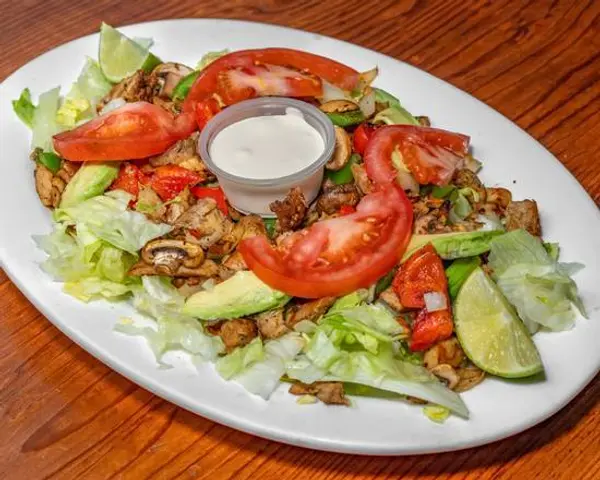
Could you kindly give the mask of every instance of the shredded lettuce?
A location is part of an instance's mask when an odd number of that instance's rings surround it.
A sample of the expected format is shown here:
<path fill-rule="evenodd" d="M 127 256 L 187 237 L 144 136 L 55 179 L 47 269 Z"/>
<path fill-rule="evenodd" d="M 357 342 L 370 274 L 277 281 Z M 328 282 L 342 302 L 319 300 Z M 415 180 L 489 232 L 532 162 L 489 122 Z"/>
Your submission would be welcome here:
<path fill-rule="evenodd" d="M 468 416 L 468 412 L 459 396 L 445 387 L 420 364 L 420 359 L 406 359 L 406 350 L 401 340 L 405 332 L 392 313 L 383 306 L 362 304 L 343 309 L 333 308 L 322 318 L 314 331 L 306 334 L 308 342 L 302 354 L 287 364 L 286 373 L 289 378 L 308 383 L 319 381 L 337 381 L 392 392 L 396 394 L 414 396 L 447 407 L 459 415 Z"/>
<path fill-rule="evenodd" d="M 242 347 L 238 347 L 232 352 L 225 356 L 218 359 L 216 363 L 216 370 L 224 379 L 230 379 L 244 370 L 251 365 L 264 359 L 265 354 L 263 345 L 260 338 L 256 337 L 248 344 Z"/>
<path fill-rule="evenodd" d="M 436 405 L 428 405 L 423 408 L 423 412 L 427 418 L 436 423 L 444 423 L 449 416 L 451 412 L 446 408 L 442 406 Z"/>
<path fill-rule="evenodd" d="M 93 118 L 96 114 L 95 107 L 99 100 L 110 91 L 112 85 L 106 78 L 102 72 L 98 63 L 94 60 L 88 57 L 84 66 L 76 82 L 72 85 L 71 89 L 65 97 L 62 104 L 57 112 L 57 122 L 66 127 L 71 128 L 75 126 L 79 123 Z"/>
<path fill-rule="evenodd" d="M 135 280 L 126 277 L 126 273 L 136 260 L 135 256 L 116 248 L 92 234 L 84 224 L 77 225 L 75 234 L 67 233 L 67 226 L 63 224 L 57 224 L 54 231 L 48 236 L 34 237 L 40 247 L 48 254 L 48 258 L 42 263 L 42 269 L 58 281 L 65 282 L 63 287 L 65 292 L 85 302 L 101 297 L 109 299 L 119 298 L 129 293 Z"/>
<path fill-rule="evenodd" d="M 224 49 L 219 51 L 214 51 L 208 52 L 204 55 L 202 57 L 196 66 L 196 70 L 201 70 L 205 68 L 213 62 L 219 58 L 229 53 L 229 49 Z"/>
<path fill-rule="evenodd" d="M 190 354 L 197 361 L 214 361 L 225 348 L 220 337 L 206 334 L 200 322 L 181 313 L 185 299 L 171 283 L 170 279 L 156 276 L 144 276 L 141 285 L 133 285 L 132 290 L 134 307 L 139 311 L 155 321 L 155 326 L 141 326 L 131 321 L 122 322 L 115 325 L 114 330 L 128 335 L 141 336 L 146 339 L 160 366 L 170 366 L 163 361 L 164 354 L 173 350 L 182 350 Z"/>
<path fill-rule="evenodd" d="M 286 371 L 286 364 L 291 361 L 296 357 L 303 347 L 305 342 L 303 338 L 299 333 L 292 332 L 280 337 L 269 341 L 264 344 L 264 355 L 262 359 L 253 363 L 240 373 L 232 377 L 233 380 L 240 384 L 248 391 L 267 400 L 280 383 L 280 379 Z"/>
<path fill-rule="evenodd" d="M 491 249 L 488 261 L 494 272 L 494 278 L 504 295 L 515 307 L 519 315 L 531 333 L 534 333 L 542 327 L 555 331 L 570 329 L 574 325 L 575 315 L 572 305 L 576 306 L 584 317 L 586 313 L 578 294 L 577 287 L 571 276 L 584 266 L 577 264 L 558 263 L 550 256 L 541 241 L 524 230 L 516 230 L 496 238 L 491 243 Z"/>
<path fill-rule="evenodd" d="M 39 95 L 38 108 L 35 108 L 32 120 L 32 148 L 40 147 L 45 151 L 54 151 L 52 137 L 64 129 L 56 122 L 56 116 L 59 105 L 60 97 L 60 86 Z"/>
<path fill-rule="evenodd" d="M 25 88 L 21 93 L 18 99 L 12 101 L 13 109 L 14 111 L 23 123 L 31 129 L 33 125 L 33 120 L 36 107 L 31 100 L 31 94 L 29 89 Z"/>
<path fill-rule="evenodd" d="M 148 241 L 168 233 L 173 227 L 166 224 L 157 224 L 149 221 L 143 214 L 126 209 L 132 197 L 124 191 L 116 190 L 94 197 L 71 207 L 57 209 L 54 214 L 56 220 L 69 224 L 77 224 L 84 223 L 92 234 L 118 248 L 135 255 Z"/>

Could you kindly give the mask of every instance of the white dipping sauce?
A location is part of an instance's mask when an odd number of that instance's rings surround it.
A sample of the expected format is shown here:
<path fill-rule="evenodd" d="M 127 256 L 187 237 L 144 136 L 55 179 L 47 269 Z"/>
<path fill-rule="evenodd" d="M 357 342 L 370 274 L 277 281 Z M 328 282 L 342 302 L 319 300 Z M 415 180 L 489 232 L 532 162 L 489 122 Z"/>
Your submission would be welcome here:
<path fill-rule="evenodd" d="M 302 113 L 297 108 L 287 107 L 285 115 L 260 116 L 248 118 L 227 126 L 216 135 L 209 148 L 211 158 L 215 165 L 225 171 L 234 175 L 250 179 L 270 179 L 283 177 L 297 172 L 314 163 L 321 155 L 325 148 L 323 139 L 317 130 L 306 122 Z"/>

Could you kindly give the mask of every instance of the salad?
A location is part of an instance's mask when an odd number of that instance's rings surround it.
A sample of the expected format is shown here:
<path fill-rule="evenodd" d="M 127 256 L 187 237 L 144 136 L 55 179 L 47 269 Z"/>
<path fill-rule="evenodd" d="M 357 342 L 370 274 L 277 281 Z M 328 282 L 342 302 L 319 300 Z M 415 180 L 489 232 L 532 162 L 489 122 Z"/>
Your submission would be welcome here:
<path fill-rule="evenodd" d="M 375 86 L 377 69 L 361 73 L 339 62 L 306 52 L 281 48 L 209 52 L 193 67 L 159 59 L 151 52 L 152 40 L 129 38 L 103 23 L 98 60 L 88 58 L 79 76 L 63 97 L 59 87 L 39 95 L 35 105 L 27 88 L 13 103 L 15 113 L 31 129 L 35 187 L 42 204 L 51 210 L 55 230 L 34 240 L 48 255 L 41 268 L 64 286 L 64 292 L 84 302 L 103 300 L 130 302 L 140 316 L 119 319 L 113 328 L 120 334 L 143 336 L 163 367 L 167 351 L 184 350 L 197 362 L 213 362 L 219 375 L 266 399 L 283 382 L 302 404 L 350 405 L 351 396 L 403 399 L 422 406 L 429 419 L 441 423 L 451 413 L 467 418 L 469 412 L 460 394 L 479 385 L 489 375 L 516 379 L 543 373 L 543 363 L 531 337 L 539 330 L 562 331 L 573 327 L 577 310 L 586 316 L 572 276 L 583 266 L 559 262 L 559 245 L 544 241 L 537 203 L 531 199 L 514 199 L 507 188 L 485 186 L 477 175 L 483 164 L 470 154 L 470 137 L 431 126 L 429 117 L 410 114 L 395 96 Z M 335 150 L 325 169 L 318 198 L 309 204 L 298 186 L 270 205 L 273 219 L 232 209 L 216 178 L 197 152 L 198 135 L 211 119 L 230 106 L 258 96 L 296 97 L 317 107 L 328 116 L 335 128 Z"/>

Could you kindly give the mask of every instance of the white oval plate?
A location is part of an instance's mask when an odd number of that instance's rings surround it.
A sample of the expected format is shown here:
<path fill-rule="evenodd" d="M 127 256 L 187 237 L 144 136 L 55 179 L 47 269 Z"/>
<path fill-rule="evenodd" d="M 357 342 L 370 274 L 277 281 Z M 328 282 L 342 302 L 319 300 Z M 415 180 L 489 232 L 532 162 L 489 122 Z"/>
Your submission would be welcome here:
<path fill-rule="evenodd" d="M 161 58 L 194 65 L 205 52 L 212 50 L 283 46 L 301 49 L 328 56 L 364 71 L 378 64 L 381 73 L 377 85 L 397 95 L 411 112 L 429 115 L 436 126 L 470 134 L 475 155 L 484 161 L 482 179 L 489 185 L 506 185 L 517 199 L 534 197 L 540 204 L 545 238 L 560 242 L 562 261 L 583 261 L 587 267 L 575 277 L 591 317 L 587 320 L 578 317 L 576 328 L 565 333 L 536 335 L 535 339 L 545 364 L 547 379 L 539 383 L 513 382 L 491 379 L 463 396 L 472 415 L 468 421 L 453 417 L 441 426 L 428 421 L 419 407 L 400 402 L 361 398 L 353 399 L 353 408 L 334 408 L 319 404 L 300 407 L 282 385 L 267 403 L 247 393 L 240 386 L 220 380 L 210 364 L 196 370 L 182 359 L 173 370 L 158 369 L 153 357 L 143 341 L 111 332 L 118 317 L 132 313 L 128 306 L 97 302 L 85 305 L 62 293 L 60 287 L 39 270 L 38 262 L 45 258 L 30 238 L 51 229 L 50 213 L 40 205 L 34 188 L 32 163 L 28 160 L 30 135 L 11 110 L 9 100 L 17 98 L 24 87 L 30 87 L 34 96 L 60 84 L 65 91 L 75 79 L 87 55 L 96 58 L 98 34 L 72 41 L 40 56 L 11 75 L 0 87 L 0 168 L 4 180 L 0 195 L 0 260 L 4 269 L 30 301 L 70 338 L 106 364 L 143 387 L 191 411 L 237 429 L 295 445 L 333 451 L 366 454 L 409 454 L 447 451 L 480 445 L 512 435 L 536 424 L 562 408 L 592 379 L 600 367 L 600 297 L 597 286 L 600 282 L 600 214 L 594 203 L 567 170 L 542 146 L 507 119 L 469 95 L 420 70 L 370 50 L 319 35 L 274 26 L 234 21 L 192 19 L 152 22 L 122 28 L 128 36 L 151 37 L 156 41 L 153 51 Z"/>

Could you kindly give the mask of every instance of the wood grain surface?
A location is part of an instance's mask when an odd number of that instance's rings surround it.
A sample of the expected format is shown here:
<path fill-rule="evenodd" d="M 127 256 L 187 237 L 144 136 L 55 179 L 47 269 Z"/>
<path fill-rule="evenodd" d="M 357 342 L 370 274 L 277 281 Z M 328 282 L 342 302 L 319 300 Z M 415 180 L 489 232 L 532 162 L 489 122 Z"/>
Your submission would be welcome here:
<path fill-rule="evenodd" d="M 66 478 L 117 478 L 304 479 L 437 478 L 500 479 L 600 478 L 600 415 L 598 378 L 556 416 L 519 435 L 487 446 L 456 453 L 393 458 L 363 457 L 325 453 L 287 446 L 240 433 L 184 411 L 142 389 L 104 366 L 60 333 L 25 298 L 0 269 L 0 479 Z M 141 1 L 87 0 L 1 0 L 0 5 L 0 79 L 50 48 L 98 29 L 101 19 L 116 26 L 161 18 L 212 17 L 247 19 L 296 27 L 360 44 L 410 63 L 448 81 L 494 107 L 530 133 L 554 153 L 585 187 L 596 203 L 600 203 L 600 0 L 454 0 L 372 1 L 363 0 L 265 1 L 183 0 Z"/>

